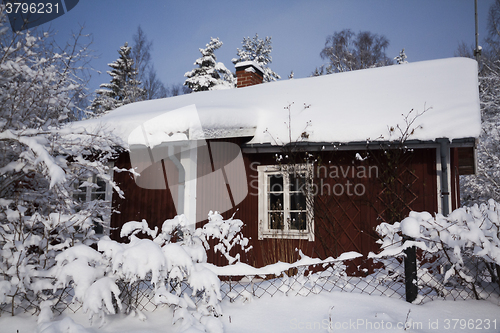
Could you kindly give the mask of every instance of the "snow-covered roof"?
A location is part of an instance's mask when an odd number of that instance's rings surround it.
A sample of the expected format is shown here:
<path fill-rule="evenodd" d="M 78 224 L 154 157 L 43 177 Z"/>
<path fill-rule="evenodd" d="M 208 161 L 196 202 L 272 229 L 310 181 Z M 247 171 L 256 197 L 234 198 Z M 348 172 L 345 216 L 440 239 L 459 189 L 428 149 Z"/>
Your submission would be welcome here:
<path fill-rule="evenodd" d="M 155 124 L 153 137 L 196 138 L 188 133 L 194 127 L 201 125 L 205 137 L 253 136 L 250 144 L 281 144 L 296 140 L 306 131 L 302 141 L 317 142 L 355 142 L 380 139 L 389 140 L 398 138 L 389 136 L 389 128 L 399 126 L 406 129 L 405 116 L 414 109 L 410 117 L 428 110 L 415 120 L 411 128 L 419 126 L 409 140 L 434 140 L 438 138 L 450 139 L 479 137 L 481 126 L 477 71 L 477 62 L 466 58 L 445 59 L 390 66 L 308 78 L 286 80 L 235 89 L 200 92 L 168 98 L 141 102 L 126 105 L 97 118 L 79 122 L 72 125 L 85 126 L 88 130 L 102 126 L 120 136 L 124 142 L 128 142 L 129 135 L 143 123 Z"/>

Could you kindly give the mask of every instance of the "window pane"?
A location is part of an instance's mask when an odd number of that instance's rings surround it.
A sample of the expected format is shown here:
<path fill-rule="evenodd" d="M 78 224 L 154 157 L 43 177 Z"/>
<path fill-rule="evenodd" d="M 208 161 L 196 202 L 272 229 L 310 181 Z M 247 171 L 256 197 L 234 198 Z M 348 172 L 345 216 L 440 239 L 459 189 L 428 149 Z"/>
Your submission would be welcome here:
<path fill-rule="evenodd" d="M 282 210 L 284 209 L 283 204 L 283 193 L 270 193 L 269 196 L 268 206 L 268 210 Z"/>
<path fill-rule="evenodd" d="M 91 200 L 105 200 L 105 193 L 92 193 L 91 198 Z"/>
<path fill-rule="evenodd" d="M 80 203 L 82 203 L 86 202 L 86 194 L 84 193 L 74 193 L 73 196 L 74 200 Z"/>
<path fill-rule="evenodd" d="M 102 234 L 104 233 L 104 229 L 102 224 L 98 222 L 95 221 L 94 220 L 93 225 L 94 223 L 93 228 L 96 234 Z"/>
<path fill-rule="evenodd" d="M 290 191 L 296 192 L 300 191 L 305 192 L 306 190 L 305 174 L 295 174 L 291 173 L 289 176 L 290 182 Z"/>
<path fill-rule="evenodd" d="M 306 230 L 306 213 L 304 212 L 291 212 L 290 215 L 291 220 L 290 223 L 290 229 L 295 230 Z"/>
<path fill-rule="evenodd" d="M 284 216 L 283 212 L 269 212 L 268 215 L 269 227 L 267 228 L 272 229 L 279 230 L 283 230 L 284 226 Z"/>
<path fill-rule="evenodd" d="M 294 193 L 290 194 L 290 210 L 306 210 L 306 196 L 300 192 L 296 192 L 298 193 Z"/>
<path fill-rule="evenodd" d="M 283 178 L 281 174 L 274 174 L 268 176 L 268 184 L 269 188 L 268 191 L 271 192 L 283 192 Z"/>
<path fill-rule="evenodd" d="M 72 185 L 74 190 L 77 191 L 81 190 L 80 189 L 79 186 L 84 182 L 80 180 L 76 180 L 78 181 L 74 181 Z"/>
<path fill-rule="evenodd" d="M 93 188 L 93 191 L 96 192 L 105 192 L 106 190 L 106 182 L 100 178 L 99 177 L 95 177 L 98 178 L 94 180 L 95 184 L 97 184 L 98 187 Z"/>

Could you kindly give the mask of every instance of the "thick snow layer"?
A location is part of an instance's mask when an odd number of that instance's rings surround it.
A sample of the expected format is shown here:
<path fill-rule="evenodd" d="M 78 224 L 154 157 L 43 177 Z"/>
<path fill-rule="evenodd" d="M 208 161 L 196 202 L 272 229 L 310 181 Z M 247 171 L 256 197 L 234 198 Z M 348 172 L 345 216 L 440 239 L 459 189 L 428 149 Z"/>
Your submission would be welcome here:
<path fill-rule="evenodd" d="M 357 258 L 362 256 L 361 254 L 354 252 L 347 252 L 342 254 L 336 259 L 330 257 L 324 260 L 317 258 L 313 258 L 302 255 L 301 259 L 293 263 L 278 262 L 274 264 L 271 264 L 261 268 L 256 268 L 244 263 L 239 262 L 234 264 L 220 267 L 209 263 L 205 263 L 204 266 L 216 274 L 222 276 L 241 276 L 245 275 L 250 276 L 254 275 L 257 276 L 263 276 L 271 274 L 277 275 L 289 269 L 306 265 L 319 265 L 342 261 Z"/>
<path fill-rule="evenodd" d="M 445 137 L 451 139 L 479 136 L 481 125 L 478 90 L 477 64 L 474 60 L 463 58 L 451 58 L 369 69 L 315 77 L 274 82 L 244 88 L 194 93 L 175 97 L 129 104 L 109 112 L 101 117 L 75 123 L 71 126 L 84 126 L 88 131 L 103 127 L 114 132 L 126 143 L 130 134 L 143 123 L 158 116 L 159 126 L 154 126 L 155 132 L 148 135 L 161 141 L 166 138 L 171 141 L 177 133 L 188 133 L 193 122 L 193 112 L 182 112 L 181 108 L 194 106 L 204 132 L 220 133 L 230 137 L 232 133 L 254 133 L 252 143 L 262 143 L 281 144 L 289 142 L 289 126 L 291 130 L 291 140 L 296 141 L 305 130 L 308 136 L 304 141 L 317 142 L 356 142 L 375 139 L 392 140 L 398 139 L 399 133 L 389 134 L 388 128 L 399 126 L 406 129 L 404 118 L 412 109 L 414 114 L 428 110 L 413 123 L 413 127 L 420 126 L 409 139 L 432 140 Z"/>
<path fill-rule="evenodd" d="M 227 333 L 262 332 L 286 333 L 291 332 L 396 332 L 434 333 L 446 331 L 453 332 L 498 332 L 500 328 L 498 316 L 498 306 L 487 301 L 435 301 L 420 305 L 411 304 L 402 300 L 380 296 L 373 296 L 351 293 L 333 292 L 305 297 L 299 296 L 279 296 L 254 299 L 248 303 L 235 303 L 223 302 L 223 315 L 221 320 Z M 122 314 L 108 317 L 105 325 L 90 327 L 86 316 L 81 312 L 74 314 L 68 314 L 37 326 L 37 316 L 18 315 L 14 317 L 8 316 L 0 316 L 0 325 L 5 332 L 15 332 L 64 333 L 68 332 L 89 333 L 140 333 L 178 332 L 179 330 L 172 327 L 172 310 L 166 307 L 146 314 L 147 320 L 143 321 L 140 317 L 132 315 L 126 316 Z M 405 331 L 403 325 L 409 326 Z M 330 324 L 332 329 L 327 329 Z"/>

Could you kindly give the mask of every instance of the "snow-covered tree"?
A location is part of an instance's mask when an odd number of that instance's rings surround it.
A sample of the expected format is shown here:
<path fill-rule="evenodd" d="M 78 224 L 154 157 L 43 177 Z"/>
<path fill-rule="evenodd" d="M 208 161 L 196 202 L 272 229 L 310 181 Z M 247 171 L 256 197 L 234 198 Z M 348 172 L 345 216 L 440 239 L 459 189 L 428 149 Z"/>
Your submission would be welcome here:
<path fill-rule="evenodd" d="M 345 29 L 327 37 L 324 48 L 320 53 L 321 58 L 327 61 L 325 68 L 327 74 L 342 72 L 367 68 L 384 66 L 392 64 L 392 60 L 386 56 L 385 51 L 389 45 L 389 41 L 385 36 L 372 33 L 368 31 L 364 31 L 357 34 L 348 29 Z"/>
<path fill-rule="evenodd" d="M 11 33 L 5 15 L 4 7 L 0 6 L 0 260 L 0 306 L 9 302 L 9 309 L 15 310 L 20 303 L 27 302 L 34 307 L 48 295 L 42 292 L 43 288 L 51 289 L 51 280 L 46 278 L 45 272 L 54 266 L 56 254 L 80 241 L 85 242 L 93 237 L 93 223 L 110 209 L 102 200 L 95 200 L 83 205 L 74 200 L 72 193 L 77 186 L 88 187 L 94 185 L 80 181 L 92 174 L 96 174 L 118 190 L 108 175 L 107 161 L 111 158 L 118 143 L 111 137 L 97 132 L 91 133 L 68 126 L 68 120 L 74 117 L 75 101 L 84 90 L 85 82 L 81 80 L 80 71 L 88 59 L 88 44 L 80 43 L 84 36 L 80 33 L 64 48 L 59 48 L 50 34 L 28 31 Z"/>
<path fill-rule="evenodd" d="M 488 20 L 489 34 L 486 40 L 486 46 L 482 53 L 479 65 L 480 100 L 481 104 L 482 129 L 477 148 L 477 170 L 476 175 L 465 176 L 461 177 L 461 199 L 463 205 L 470 205 L 479 200 L 487 200 L 491 198 L 500 202 L 500 32 L 500 1 L 496 1 L 491 7 Z M 473 57 L 472 48 L 468 48 L 465 44 L 460 44 L 457 55 Z"/>
<path fill-rule="evenodd" d="M 214 52 L 222 46 L 222 42 L 217 38 L 211 38 L 211 42 L 207 44 L 205 49 L 199 49 L 199 50 L 203 57 L 197 59 L 194 64 L 198 66 L 198 67 L 184 74 L 187 78 L 183 84 L 194 92 L 221 89 L 233 88 L 235 85 L 235 79 L 232 73 L 227 69 L 223 63 L 217 62 Z"/>
<path fill-rule="evenodd" d="M 405 49 L 403 48 L 400 52 L 398 56 L 393 59 L 398 63 L 396 64 L 406 64 L 408 63 L 406 54 L 405 53 Z"/>
<path fill-rule="evenodd" d="M 461 179 L 461 198 L 463 204 L 469 205 L 478 200 L 484 200 L 491 198 L 500 201 L 500 98 L 500 69 L 497 65 L 498 60 L 485 66 L 485 70 L 480 73 L 480 94 L 482 121 L 482 128 L 477 147 L 477 166 L 476 175 L 464 176 Z"/>
<path fill-rule="evenodd" d="M 264 39 L 259 38 L 257 33 L 253 38 L 248 37 L 244 37 L 242 43 L 242 48 L 237 50 L 237 58 L 233 58 L 232 61 L 235 64 L 240 62 L 249 61 L 255 61 L 264 70 L 263 77 L 264 82 L 269 82 L 281 79 L 280 75 L 279 75 L 268 67 L 268 66 L 272 61 L 271 53 L 272 47 L 271 37 L 267 37 Z"/>
<path fill-rule="evenodd" d="M 141 88 L 141 83 L 137 78 L 137 70 L 131 55 L 132 48 L 126 42 L 118 51 L 120 57 L 112 63 L 108 64 L 112 70 L 107 72 L 111 77 L 110 83 L 105 83 L 100 85 L 100 89 L 96 90 L 97 95 L 90 108 L 97 114 L 117 108 L 123 105 L 144 99 L 144 89 Z"/>

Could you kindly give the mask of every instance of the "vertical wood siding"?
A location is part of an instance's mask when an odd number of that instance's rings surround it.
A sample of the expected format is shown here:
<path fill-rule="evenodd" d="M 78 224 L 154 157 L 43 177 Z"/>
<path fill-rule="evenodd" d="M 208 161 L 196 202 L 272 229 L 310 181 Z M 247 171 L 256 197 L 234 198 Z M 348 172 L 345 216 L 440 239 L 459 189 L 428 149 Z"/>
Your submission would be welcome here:
<path fill-rule="evenodd" d="M 257 165 L 276 165 L 275 154 L 244 154 L 245 166 L 249 191 L 248 196 L 234 208 L 223 213 L 224 218 L 229 218 L 233 215 L 245 223 L 244 234 L 248 237 L 253 248 L 249 253 L 240 253 L 242 261 L 257 266 L 268 264 L 273 258 L 277 260 L 297 259 L 295 248 L 300 248 L 307 255 L 320 257 L 337 256 L 346 251 L 357 251 L 366 255 L 369 251 L 377 251 L 379 247 L 375 242 L 378 238 L 374 229 L 381 222 L 396 222 L 388 220 L 386 211 L 389 203 L 384 202 L 382 179 L 373 172 L 372 176 L 361 177 L 348 171 L 347 177 L 333 177 L 316 175 L 315 182 L 324 186 L 323 195 L 315 196 L 314 210 L 315 222 L 315 243 L 303 240 L 271 239 L 258 240 L 258 210 Z M 410 210 L 437 212 L 437 191 L 435 149 L 417 149 L 410 153 L 411 155 L 401 167 L 402 174 L 399 180 L 402 191 L 398 195 L 405 201 L 394 205 L 399 209 L 400 217 L 406 216 Z M 356 151 L 323 153 L 319 156 L 329 171 L 334 167 L 347 169 L 356 166 L 370 167 L 370 159 L 359 161 L 355 159 Z M 335 184 L 345 185 L 346 181 L 364 186 L 366 192 L 360 196 L 344 194 L 338 196 L 331 190 Z M 227 261 L 219 255 L 209 252 L 209 261 L 223 266 Z M 371 154 L 381 154 L 381 152 L 371 152 Z M 379 168 L 385 167 L 379 164 Z"/>
<path fill-rule="evenodd" d="M 244 221 L 243 234 L 249 238 L 252 249 L 246 253 L 238 249 L 233 249 L 233 254 L 240 253 L 241 261 L 259 267 L 269 263 L 274 260 L 293 260 L 297 258 L 296 248 L 301 249 L 306 255 L 318 257 L 337 256 L 346 251 L 357 251 L 364 254 L 378 250 L 377 235 L 374 228 L 383 221 L 391 222 L 388 207 L 392 205 L 388 200 L 395 200 L 392 206 L 399 207 L 400 216 L 406 215 L 411 210 L 437 212 L 436 153 L 435 149 L 414 149 L 399 168 L 398 188 L 400 192 L 392 196 L 385 194 L 384 189 L 382 172 L 387 165 L 378 165 L 378 174 L 366 175 L 348 172 L 344 177 L 336 177 L 332 174 L 317 174 L 313 182 L 323 186 L 323 194 L 319 193 L 314 199 L 315 241 L 278 239 L 270 239 L 258 240 L 258 212 L 257 165 L 276 165 L 275 154 L 243 154 L 246 180 L 233 186 L 247 186 L 248 194 L 245 199 L 227 211 L 223 211 L 231 194 L 242 189 L 216 186 L 205 176 L 234 160 L 234 151 L 220 152 L 217 158 L 219 165 L 214 165 L 210 158 L 199 156 L 199 160 L 207 162 L 198 165 L 197 193 L 210 193 L 210 195 L 197 198 L 197 216 L 207 216 L 206 208 L 222 211 L 222 215 L 225 219 L 233 217 Z M 126 199 L 120 199 L 114 194 L 113 206 L 122 213 L 112 215 L 112 227 L 118 228 L 128 221 L 146 219 L 152 227 L 156 226 L 161 227 L 163 221 L 176 215 L 175 207 L 169 190 L 146 190 L 137 186 L 129 173 L 115 173 L 115 179 L 125 193 Z M 356 160 L 354 151 L 319 152 L 320 165 L 331 171 L 337 168 L 369 167 L 375 165 L 377 155 L 380 161 L 383 156 L 381 151 L 370 151 L 370 157 L 363 161 Z M 345 185 L 348 180 L 353 184 L 362 184 L 365 191 L 363 195 L 333 194 L 332 189 L 335 184 Z M 214 252 L 213 247 L 208 252 L 208 261 L 218 265 L 227 264 L 226 259 Z M 120 168 L 130 168 L 129 154 L 122 154 L 115 164 Z M 114 230 L 111 237 L 119 240 L 119 230 Z M 244 139 L 224 140 L 240 144 Z M 197 223 L 198 228 L 204 224 L 207 220 Z M 365 156 L 367 151 L 360 151 L 361 156 Z M 171 172 L 172 166 L 164 165 Z M 200 154 L 207 154 L 201 150 Z"/>

